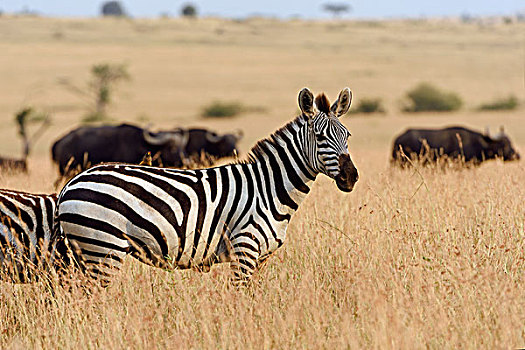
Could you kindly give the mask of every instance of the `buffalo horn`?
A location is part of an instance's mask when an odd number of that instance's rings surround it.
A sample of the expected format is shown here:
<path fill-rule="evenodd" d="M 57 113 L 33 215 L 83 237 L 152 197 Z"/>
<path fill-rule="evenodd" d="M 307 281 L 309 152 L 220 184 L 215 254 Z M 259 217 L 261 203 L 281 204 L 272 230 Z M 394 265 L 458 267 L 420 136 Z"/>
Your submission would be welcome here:
<path fill-rule="evenodd" d="M 143 134 L 144 139 L 148 144 L 155 145 L 163 145 L 169 142 L 180 143 L 182 138 L 183 137 L 179 134 L 171 133 L 165 133 L 161 134 L 153 135 L 148 131 L 144 129 Z"/>
<path fill-rule="evenodd" d="M 210 132 L 206 132 L 206 140 L 212 143 L 216 143 L 220 141 L 222 138 L 222 136 L 218 135 L 215 134 Z"/>

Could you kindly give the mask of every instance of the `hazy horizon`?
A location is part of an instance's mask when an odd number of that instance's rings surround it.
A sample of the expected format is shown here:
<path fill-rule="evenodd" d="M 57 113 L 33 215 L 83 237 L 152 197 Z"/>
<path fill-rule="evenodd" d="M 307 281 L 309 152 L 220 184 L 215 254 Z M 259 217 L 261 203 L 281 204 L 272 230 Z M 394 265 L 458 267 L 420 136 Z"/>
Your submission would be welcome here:
<path fill-rule="evenodd" d="M 220 2 L 205 0 L 167 2 L 163 0 L 151 0 L 146 2 L 137 0 L 120 0 L 126 11 L 131 17 L 157 17 L 162 14 L 178 16 L 183 5 L 190 3 L 197 6 L 199 16 L 214 16 L 234 18 L 258 15 L 283 18 L 292 17 L 315 18 L 326 18 L 331 16 L 321 7 L 327 3 L 342 3 L 350 5 L 352 9 L 349 13 L 343 14 L 343 18 L 435 17 L 468 15 L 475 16 L 512 15 L 525 10 L 523 2 L 515 0 L 503 0 L 496 2 L 489 0 L 474 1 L 470 0 L 460 2 L 452 0 L 444 0 L 439 3 L 432 1 L 403 0 L 394 4 L 390 1 L 383 0 L 371 2 L 363 0 L 349 1 L 290 0 L 285 2 L 278 0 L 268 0 L 263 3 L 255 3 L 236 0 L 225 0 Z M 23 11 L 34 11 L 43 16 L 62 17 L 91 17 L 99 15 L 101 5 L 106 1 L 77 1 L 73 2 L 61 0 L 2 0 L 0 4 L 0 10 L 7 13 L 17 13 Z"/>

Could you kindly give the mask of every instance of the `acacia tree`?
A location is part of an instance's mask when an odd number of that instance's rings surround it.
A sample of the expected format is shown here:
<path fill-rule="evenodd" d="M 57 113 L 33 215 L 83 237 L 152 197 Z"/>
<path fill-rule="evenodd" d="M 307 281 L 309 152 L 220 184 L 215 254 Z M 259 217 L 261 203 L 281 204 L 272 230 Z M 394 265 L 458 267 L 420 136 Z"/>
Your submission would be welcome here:
<path fill-rule="evenodd" d="M 15 114 L 15 121 L 18 126 L 19 134 L 22 139 L 23 145 L 23 159 L 26 160 L 30 152 L 31 147 L 49 126 L 50 126 L 51 122 L 49 114 L 42 112 L 37 112 L 31 107 L 27 107 L 22 109 Z M 40 125 L 36 131 L 30 136 L 28 130 L 30 124 L 37 124 L 40 123 Z"/>
<path fill-rule="evenodd" d="M 107 108 L 111 100 L 111 92 L 116 83 L 120 81 L 129 79 L 126 66 L 121 64 L 114 65 L 108 64 L 99 64 L 93 66 L 91 70 L 93 76 L 89 84 L 91 89 L 95 95 L 95 114 L 103 117 L 107 116 Z"/>
<path fill-rule="evenodd" d="M 113 91 L 115 87 L 120 81 L 130 79 L 126 65 L 122 64 L 114 64 L 102 63 L 92 66 L 91 70 L 92 76 L 87 85 L 87 89 L 83 89 L 70 82 L 68 79 L 63 78 L 58 82 L 65 86 L 69 91 L 73 92 L 82 98 L 86 103 L 89 111 L 82 121 L 87 122 L 92 122 L 107 119 L 107 109 L 112 100 Z"/>
<path fill-rule="evenodd" d="M 350 12 L 352 8 L 351 7 L 350 5 L 343 3 L 327 3 L 323 5 L 323 10 L 327 12 L 330 12 L 333 16 L 334 17 L 339 17 L 343 13 Z"/>

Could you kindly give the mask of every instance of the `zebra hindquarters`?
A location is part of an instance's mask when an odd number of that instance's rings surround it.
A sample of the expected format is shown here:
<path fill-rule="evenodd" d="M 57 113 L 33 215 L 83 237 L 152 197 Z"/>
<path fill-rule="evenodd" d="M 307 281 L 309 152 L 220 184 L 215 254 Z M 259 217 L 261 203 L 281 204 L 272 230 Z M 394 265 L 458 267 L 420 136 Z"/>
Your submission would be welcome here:
<path fill-rule="evenodd" d="M 18 231 L 2 222 L 0 225 L 0 279 L 17 283 L 27 283 L 37 279 L 37 274 L 42 271 L 35 256 L 36 247 L 30 241 L 29 235 L 25 232 Z"/>
<path fill-rule="evenodd" d="M 33 276 L 35 276 L 36 268 L 34 264 L 26 257 L 19 253 L 14 246 L 8 243 L 0 242 L 0 281 L 7 281 L 17 283 L 26 283 L 31 281 Z"/>
<path fill-rule="evenodd" d="M 63 244 L 64 246 L 69 245 L 73 258 L 80 269 L 87 275 L 99 281 L 103 285 L 107 285 L 115 274 L 120 270 L 123 260 L 130 250 L 130 246 L 127 240 L 119 238 L 94 228 L 62 219 L 60 221 L 61 228 L 65 232 L 66 240 Z"/>

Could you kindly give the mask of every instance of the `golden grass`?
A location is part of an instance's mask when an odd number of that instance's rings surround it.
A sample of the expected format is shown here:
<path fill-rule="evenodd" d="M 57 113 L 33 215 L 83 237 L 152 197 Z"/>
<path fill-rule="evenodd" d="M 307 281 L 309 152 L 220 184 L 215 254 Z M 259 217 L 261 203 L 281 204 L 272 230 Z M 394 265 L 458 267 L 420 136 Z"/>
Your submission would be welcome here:
<path fill-rule="evenodd" d="M 166 272 L 145 266 L 130 259 L 112 286 L 87 297 L 82 290 L 58 290 L 53 297 L 43 284 L 17 285 L 3 283 L 0 292 L 1 346 L 134 348 L 165 347 L 219 348 L 328 347 L 385 348 L 517 348 L 525 345 L 525 280 L 525 243 L 523 206 L 525 173 L 522 165 L 493 162 L 474 169 L 438 173 L 422 169 L 420 174 L 396 169 L 377 169 L 372 158 L 359 169 L 363 175 L 354 193 L 347 195 L 338 192 L 334 184 L 324 178 L 318 180 L 314 191 L 292 221 L 286 243 L 256 276 L 253 285 L 245 290 L 228 289 L 228 266 L 215 267 L 209 274 L 186 271 Z"/>
<path fill-rule="evenodd" d="M 161 127 L 201 125 L 221 130 L 243 129 L 246 135 L 240 148 L 245 149 L 293 117 L 297 91 L 307 85 L 315 92 L 325 90 L 332 99 L 342 87 L 349 85 L 357 96 L 383 97 L 389 112 L 384 117 L 344 118 L 353 135 L 349 142 L 352 156 L 361 177 L 352 194 L 341 194 L 333 183 L 322 175 L 290 224 L 286 243 L 255 277 L 250 288 L 237 290 L 228 287 L 228 266 L 214 267 L 208 275 L 190 271 L 164 272 L 127 259 L 124 269 L 109 288 L 95 291 L 89 296 L 79 287 L 55 287 L 53 294 L 45 284 L 17 285 L 0 282 L 0 348 L 166 348 L 476 348 L 525 348 L 525 170 L 522 162 L 504 164 L 496 160 L 475 168 L 457 171 L 390 169 L 388 162 L 392 138 L 407 126 L 436 126 L 462 124 L 479 129 L 504 124 L 523 156 L 525 137 L 522 108 L 514 112 L 482 113 L 470 109 L 494 97 L 514 94 L 523 98 L 522 24 L 486 28 L 450 22 L 386 22 L 376 23 L 284 22 L 256 19 L 241 23 L 214 19 L 192 21 L 174 20 L 79 20 L 0 17 L 0 77 L 0 119 L 8 124 L 0 130 L 0 154 L 13 154 L 19 150 L 11 117 L 22 104 L 31 103 L 52 109 L 77 104 L 77 100 L 55 84 L 57 77 L 68 76 L 79 83 L 86 80 L 90 65 L 105 61 L 128 62 L 133 80 L 121 88 L 111 114 L 118 120 L 139 121 L 142 114 Z M 51 192 L 56 171 L 50 163 L 49 147 L 53 139 L 78 123 L 82 111 L 61 109 L 54 113 L 55 126 L 37 145 L 27 175 L 0 175 L 0 186 L 35 192 Z M 397 100 L 419 81 L 428 81 L 458 93 L 465 98 L 467 109 L 457 113 L 408 115 L 397 112 Z M 233 120 L 199 120 L 201 107 L 216 99 L 264 107 L 268 113 L 249 113 Z"/>

